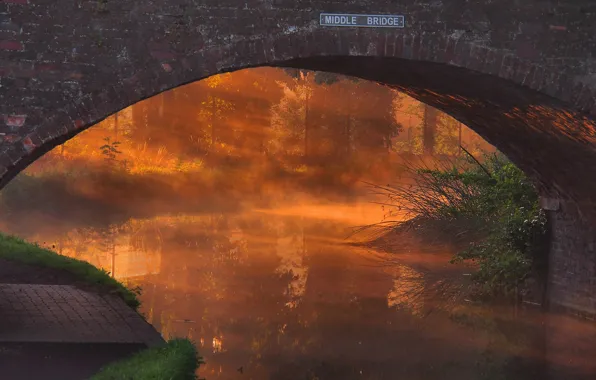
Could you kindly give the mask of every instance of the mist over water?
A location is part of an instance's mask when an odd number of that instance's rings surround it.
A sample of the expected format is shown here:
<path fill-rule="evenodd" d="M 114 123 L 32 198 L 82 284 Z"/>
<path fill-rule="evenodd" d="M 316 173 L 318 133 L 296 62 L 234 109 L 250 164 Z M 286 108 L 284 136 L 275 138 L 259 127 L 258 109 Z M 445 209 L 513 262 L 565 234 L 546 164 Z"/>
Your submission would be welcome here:
<path fill-rule="evenodd" d="M 386 183 L 398 180 L 403 160 L 426 152 L 438 157 L 456 155 L 458 144 L 463 143 L 473 152 L 493 149 L 466 128 L 416 102 L 379 85 L 345 78 L 321 79 L 312 74 L 260 68 L 217 77 L 168 92 L 131 107 L 44 156 L 2 191 L 0 227 L 71 257 L 83 259 L 112 273 L 115 278 L 143 289 L 141 313 L 167 338 L 190 337 L 206 360 L 198 375 L 207 379 L 487 379 L 588 379 L 595 365 L 590 361 L 596 329 L 593 324 L 561 316 L 546 316 L 531 306 L 487 307 L 467 301 L 465 287 L 471 268 L 449 264 L 454 248 L 421 245 L 398 255 L 349 244 L 364 237 L 351 234 L 355 227 L 383 221 L 388 211 L 360 182 Z M 434 132 L 425 131 L 429 118 L 434 120 Z"/>

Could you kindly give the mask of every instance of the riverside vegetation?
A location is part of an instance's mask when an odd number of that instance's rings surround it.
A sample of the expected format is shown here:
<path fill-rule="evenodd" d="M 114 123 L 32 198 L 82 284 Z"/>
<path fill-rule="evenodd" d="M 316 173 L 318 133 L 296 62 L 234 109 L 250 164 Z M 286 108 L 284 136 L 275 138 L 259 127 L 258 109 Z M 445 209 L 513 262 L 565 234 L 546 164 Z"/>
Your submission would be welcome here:
<path fill-rule="evenodd" d="M 393 211 L 389 215 L 401 214 L 404 221 L 393 222 L 389 221 L 372 226 L 386 234 L 390 231 L 399 233 L 435 229 L 446 240 L 461 240 L 452 263 L 466 262 L 471 263 L 478 269 L 473 273 L 473 294 L 483 299 L 492 298 L 514 298 L 526 292 L 528 283 L 537 279 L 545 270 L 545 248 L 547 241 L 547 217 L 540 207 L 538 193 L 527 176 L 500 153 L 485 155 L 481 162 L 471 155 L 434 168 L 409 165 L 407 171 L 411 176 L 411 183 L 406 185 L 384 186 L 370 184 L 377 192 L 386 196 Z"/>

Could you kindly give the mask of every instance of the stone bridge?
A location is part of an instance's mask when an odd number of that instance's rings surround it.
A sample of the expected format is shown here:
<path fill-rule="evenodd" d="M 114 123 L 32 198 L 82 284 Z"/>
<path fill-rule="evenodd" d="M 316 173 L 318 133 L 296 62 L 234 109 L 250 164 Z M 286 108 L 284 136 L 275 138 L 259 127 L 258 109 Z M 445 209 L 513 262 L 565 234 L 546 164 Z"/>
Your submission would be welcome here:
<path fill-rule="evenodd" d="M 550 255 L 549 294 L 551 303 L 585 313 L 596 313 L 596 239 L 592 224 L 596 195 L 596 57 L 596 3 L 589 0 L 542 1 L 538 0 L 99 0 L 0 0 L 0 116 L 0 187 L 41 155 L 110 115 L 138 101 L 167 90 L 218 73 L 259 66 L 281 66 L 328 71 L 377 81 L 397 88 L 449 114 L 469 126 L 511 158 L 535 180 L 553 217 L 553 241 Z M 321 13 L 403 15 L 403 24 L 391 25 L 321 27 Z"/>

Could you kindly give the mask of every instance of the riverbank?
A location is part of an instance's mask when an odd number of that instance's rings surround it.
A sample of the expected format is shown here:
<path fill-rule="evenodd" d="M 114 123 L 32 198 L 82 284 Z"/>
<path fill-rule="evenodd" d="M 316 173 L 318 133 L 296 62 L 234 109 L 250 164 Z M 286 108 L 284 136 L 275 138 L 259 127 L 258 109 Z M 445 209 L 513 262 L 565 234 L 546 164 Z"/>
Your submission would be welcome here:
<path fill-rule="evenodd" d="M 60 255 L 48 249 L 26 242 L 19 238 L 0 233 L 0 283 L 23 284 L 70 285 L 94 292 L 115 294 L 123 300 L 127 305 L 136 310 L 140 304 L 137 295 L 137 290 L 131 290 L 113 278 L 106 272 L 86 262 Z"/>
<path fill-rule="evenodd" d="M 130 290 L 103 271 L 85 262 L 62 256 L 50 250 L 26 242 L 17 238 L 0 234 L 0 316 L 3 322 L 0 332 L 0 366 L 3 370 L 3 375 L 13 380 L 40 378 L 62 380 L 78 380 L 87 379 L 96 374 L 92 379 L 161 379 L 176 373 L 175 379 L 193 379 L 200 362 L 193 344 L 187 340 L 174 340 L 165 344 L 159 335 L 136 311 L 139 305 L 136 292 Z M 144 370 L 134 370 L 138 367 Z"/>

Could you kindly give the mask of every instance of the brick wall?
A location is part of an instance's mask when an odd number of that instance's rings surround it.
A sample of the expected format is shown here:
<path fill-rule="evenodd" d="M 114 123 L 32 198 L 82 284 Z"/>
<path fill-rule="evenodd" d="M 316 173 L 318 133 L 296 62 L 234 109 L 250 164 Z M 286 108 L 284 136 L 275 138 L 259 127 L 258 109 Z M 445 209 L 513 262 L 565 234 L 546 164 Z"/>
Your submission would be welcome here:
<path fill-rule="evenodd" d="M 551 308 L 555 310 L 560 309 L 584 317 L 593 318 L 596 314 L 596 230 L 590 211 L 593 206 L 579 206 L 563 201 L 557 209 L 550 211 L 552 240 L 549 258 L 549 273 L 548 298 Z"/>

